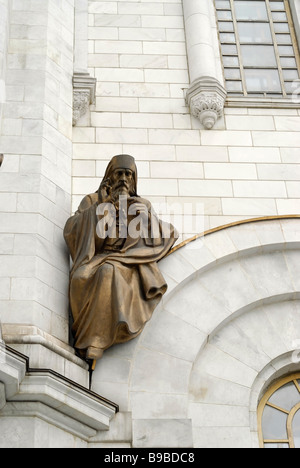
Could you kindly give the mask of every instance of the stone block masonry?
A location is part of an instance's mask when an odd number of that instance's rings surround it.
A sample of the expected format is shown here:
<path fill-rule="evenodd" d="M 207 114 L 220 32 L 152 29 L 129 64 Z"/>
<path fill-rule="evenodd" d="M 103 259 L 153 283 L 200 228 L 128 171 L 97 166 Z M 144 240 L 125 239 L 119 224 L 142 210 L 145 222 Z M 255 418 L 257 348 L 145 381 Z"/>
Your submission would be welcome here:
<path fill-rule="evenodd" d="M 140 192 L 154 203 L 177 203 L 179 208 L 183 202 L 203 204 L 204 228 L 208 229 L 245 218 L 299 213 L 299 191 L 296 187 L 300 177 L 299 145 L 300 113 L 299 109 L 261 108 L 258 103 L 256 108 L 225 108 L 225 116 L 216 125 L 212 131 L 205 130 L 197 119 L 191 116 L 185 100 L 185 94 L 190 85 L 182 4 L 182 0 L 162 1 L 91 1 L 89 3 L 89 51 L 88 62 L 90 74 L 98 79 L 95 107 L 91 107 L 90 116 L 83 117 L 73 132 L 74 151 L 73 162 L 73 210 L 77 209 L 78 203 L 84 194 L 96 190 L 103 174 L 101 170 L 112 155 L 122 152 L 131 154 L 136 158 L 140 173 Z M 182 232 L 182 238 L 191 237 L 195 232 Z M 216 62 L 221 70 L 220 57 L 216 51 Z"/>
<path fill-rule="evenodd" d="M 20 325 L 33 325 L 61 343 L 68 344 L 68 284 L 69 262 L 62 235 L 64 224 L 70 212 L 71 200 L 72 132 L 72 100 L 74 0 L 64 0 L 60 2 L 45 0 L 37 2 L 13 0 L 10 4 L 10 35 L 7 45 L 6 68 L 1 70 L 5 80 L 6 97 L 4 106 L 0 150 L 4 155 L 0 176 L 0 225 L 1 283 L 5 282 L 6 290 L 1 292 L 1 324 L 16 324 L 15 334 Z M 26 335 L 26 327 L 20 332 Z M 0 8 L 6 3 L 1 0 Z"/>

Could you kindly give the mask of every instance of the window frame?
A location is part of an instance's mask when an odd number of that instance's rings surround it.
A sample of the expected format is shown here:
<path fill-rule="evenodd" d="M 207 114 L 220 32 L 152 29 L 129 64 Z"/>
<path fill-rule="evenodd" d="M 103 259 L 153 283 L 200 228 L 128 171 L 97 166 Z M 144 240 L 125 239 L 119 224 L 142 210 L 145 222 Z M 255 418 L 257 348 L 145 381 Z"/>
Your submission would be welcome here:
<path fill-rule="evenodd" d="M 260 448 L 265 448 L 265 443 L 282 443 L 289 444 L 289 448 L 295 448 L 294 442 L 293 431 L 292 425 L 294 417 L 300 409 L 300 384 L 297 382 L 300 378 L 300 372 L 298 372 L 282 378 L 270 387 L 264 395 L 259 403 L 257 415 L 258 419 L 258 426 L 259 442 Z M 263 429 L 262 430 L 263 414 L 266 406 L 272 407 L 287 414 L 287 431 L 288 439 L 276 440 L 269 440 L 264 438 Z M 278 390 L 287 384 L 293 382 L 299 393 L 299 403 L 294 406 L 289 412 L 273 405 L 268 403 L 271 398 L 276 392 Z"/>
<path fill-rule="evenodd" d="M 289 0 L 281 0 L 284 4 L 287 20 L 283 24 L 288 24 L 292 44 L 288 44 L 293 47 L 293 55 L 287 55 L 287 57 L 293 57 L 296 61 L 296 66 L 291 68 L 282 66 L 281 59 L 283 55 L 279 53 L 279 48 L 284 44 L 278 43 L 276 34 L 284 35 L 284 33 L 275 32 L 274 26 L 278 23 L 282 23 L 282 21 L 275 21 L 272 17 L 272 12 L 270 2 L 275 0 L 258 0 L 265 2 L 267 8 L 268 16 L 267 20 L 237 20 L 235 8 L 234 4 L 234 0 L 229 0 L 232 19 L 219 19 L 217 12 L 223 8 L 218 8 L 215 1 L 215 6 L 217 26 L 220 48 L 220 54 L 223 71 L 224 81 L 228 82 L 226 70 L 239 70 L 240 74 L 240 79 L 231 79 L 228 81 L 241 83 L 242 90 L 236 92 L 227 90 L 228 93 L 226 106 L 246 105 L 245 101 L 252 107 L 256 106 L 257 102 L 264 103 L 263 107 L 274 107 L 275 102 L 281 107 L 295 107 L 299 108 L 299 101 L 296 103 L 293 102 L 291 93 L 287 93 L 286 86 L 289 82 L 294 83 L 293 79 L 283 77 L 286 70 L 297 70 L 300 80 L 300 59 L 299 48 L 292 14 Z M 270 26 L 272 42 L 258 43 L 255 45 L 273 45 L 275 53 L 276 65 L 273 67 L 243 66 L 242 49 L 243 45 L 254 45 L 245 41 L 240 41 L 239 26 L 241 22 L 252 24 L 263 23 Z M 248 92 L 246 84 L 245 70 L 258 70 L 265 69 L 277 71 L 279 75 L 279 79 L 281 88 L 281 92 L 276 92 L 268 94 L 261 92 Z M 225 31 L 220 30 L 220 22 L 224 22 L 232 23 L 236 40 L 236 43 L 221 41 L 221 36 Z M 232 57 L 238 57 L 238 65 L 225 66 L 224 61 L 224 55 L 230 57 L 231 54 L 223 54 L 222 46 L 226 45 L 236 45 L 237 51 Z"/>

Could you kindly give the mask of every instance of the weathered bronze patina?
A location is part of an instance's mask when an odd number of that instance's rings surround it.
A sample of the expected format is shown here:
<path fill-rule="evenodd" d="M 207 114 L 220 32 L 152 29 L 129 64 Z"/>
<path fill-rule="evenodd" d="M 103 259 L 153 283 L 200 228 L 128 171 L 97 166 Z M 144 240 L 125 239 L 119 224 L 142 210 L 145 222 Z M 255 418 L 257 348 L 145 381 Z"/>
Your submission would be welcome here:
<path fill-rule="evenodd" d="M 70 303 L 74 321 L 72 329 L 75 341 L 74 345 L 79 355 L 85 359 L 94 361 L 102 357 L 103 351 L 115 344 L 127 342 L 140 334 L 167 289 L 167 285 L 157 264 L 170 250 L 178 237 L 172 226 L 157 219 L 149 201 L 137 196 L 137 170 L 134 158 L 127 155 L 114 156 L 109 164 L 98 192 L 86 196 L 82 201 L 76 214 L 67 221 L 64 232 L 65 239 L 70 251 L 73 262 L 70 278 Z"/>

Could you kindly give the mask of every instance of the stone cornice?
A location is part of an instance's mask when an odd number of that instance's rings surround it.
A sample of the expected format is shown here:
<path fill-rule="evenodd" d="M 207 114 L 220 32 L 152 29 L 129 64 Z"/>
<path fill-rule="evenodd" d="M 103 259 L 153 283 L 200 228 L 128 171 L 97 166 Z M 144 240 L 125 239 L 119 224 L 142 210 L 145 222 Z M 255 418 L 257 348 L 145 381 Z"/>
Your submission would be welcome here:
<path fill-rule="evenodd" d="M 33 415 L 55 421 L 55 425 L 86 440 L 90 437 L 95 435 L 99 430 L 108 430 L 112 419 L 118 411 L 118 406 L 86 388 L 49 369 L 32 369 L 29 365 L 29 359 L 24 355 L 7 346 L 0 339 L 0 412 L 1 416 L 13 417 L 25 415 L 28 411 Z M 52 416 L 53 411 L 57 412 L 56 417 Z"/>

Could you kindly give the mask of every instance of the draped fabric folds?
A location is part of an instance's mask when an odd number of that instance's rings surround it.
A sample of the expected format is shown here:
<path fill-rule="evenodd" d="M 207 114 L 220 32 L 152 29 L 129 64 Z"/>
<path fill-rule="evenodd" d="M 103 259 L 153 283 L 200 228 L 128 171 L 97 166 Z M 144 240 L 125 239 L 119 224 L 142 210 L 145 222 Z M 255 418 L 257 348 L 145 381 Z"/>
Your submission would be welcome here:
<path fill-rule="evenodd" d="M 93 194 L 85 197 L 75 215 L 68 220 L 64 232 L 65 240 L 69 248 L 73 262 L 70 278 L 70 304 L 74 321 L 72 330 L 74 335 L 75 341 L 74 345 L 79 355 L 87 359 L 99 359 L 102 355 L 103 351 L 115 344 L 126 342 L 138 336 L 152 316 L 153 312 L 167 289 L 167 285 L 161 273 L 157 264 L 170 250 L 178 237 L 172 225 L 167 225 L 169 232 L 167 238 L 163 235 L 165 223 L 160 222 L 151 212 L 151 206 L 149 202 L 136 196 L 133 201 L 146 204 L 149 211 L 150 231 L 152 222 L 157 222 L 159 235 L 153 239 L 140 236 L 133 239 L 127 236 L 122 246 L 115 249 L 110 246 L 107 239 L 100 239 L 97 235 L 97 224 L 99 220 L 96 214 L 98 195 Z"/>

